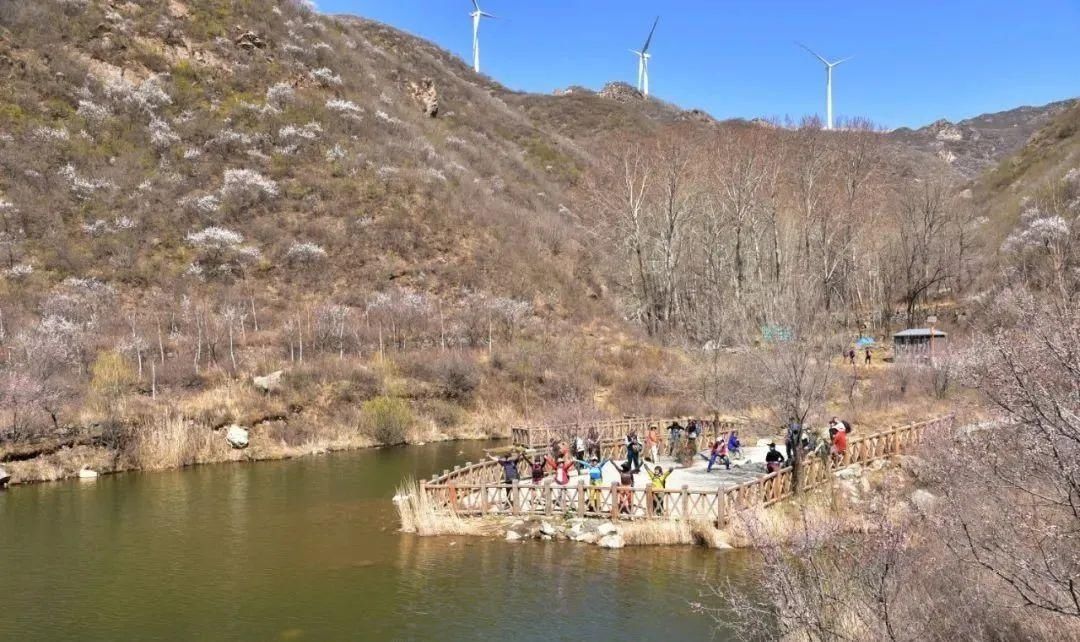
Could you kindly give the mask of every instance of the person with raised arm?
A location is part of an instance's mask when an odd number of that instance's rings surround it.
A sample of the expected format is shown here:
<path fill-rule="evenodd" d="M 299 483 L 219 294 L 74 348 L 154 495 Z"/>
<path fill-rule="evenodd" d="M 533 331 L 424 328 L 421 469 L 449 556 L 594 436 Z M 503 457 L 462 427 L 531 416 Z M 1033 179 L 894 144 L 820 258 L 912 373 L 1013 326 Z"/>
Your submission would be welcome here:
<path fill-rule="evenodd" d="M 501 456 L 488 455 L 489 459 L 497 462 L 502 466 L 504 473 L 504 483 L 508 485 L 506 491 L 507 501 L 510 500 L 512 493 L 512 484 L 520 479 L 520 474 L 518 470 L 518 463 L 526 459 L 524 453 L 511 451 Z"/>
<path fill-rule="evenodd" d="M 645 470 L 651 482 L 654 491 L 666 489 L 667 480 L 675 470 L 671 468 L 665 473 L 661 466 L 656 466 L 654 471 L 645 466 Z M 653 513 L 658 516 L 663 514 L 663 493 L 653 493 Z"/>
<path fill-rule="evenodd" d="M 598 456 L 591 456 L 588 462 L 581 460 L 577 460 L 578 464 L 583 466 L 587 470 L 589 477 L 589 490 L 587 508 L 588 512 L 599 512 L 600 508 L 600 493 L 599 488 L 603 483 L 603 467 L 611 461 L 610 459 L 605 459 L 601 462 Z"/>

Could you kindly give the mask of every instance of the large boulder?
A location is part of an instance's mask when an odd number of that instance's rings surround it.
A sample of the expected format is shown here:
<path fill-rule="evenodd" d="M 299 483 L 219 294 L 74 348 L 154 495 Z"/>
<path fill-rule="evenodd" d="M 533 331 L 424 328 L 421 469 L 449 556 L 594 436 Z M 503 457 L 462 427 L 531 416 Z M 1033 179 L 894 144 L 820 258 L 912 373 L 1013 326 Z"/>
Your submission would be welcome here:
<path fill-rule="evenodd" d="M 259 376 L 253 377 L 253 384 L 256 388 L 265 393 L 269 393 L 277 390 L 280 386 L 284 371 L 280 370 L 271 373 L 265 376 Z"/>
<path fill-rule="evenodd" d="M 926 461 L 919 457 L 911 455 L 900 455 L 896 458 L 900 465 L 901 469 L 917 478 L 919 478 L 927 469 Z"/>
<path fill-rule="evenodd" d="M 249 444 L 249 432 L 246 428 L 236 425 L 231 425 L 227 428 L 225 438 L 229 445 L 236 449 L 241 449 L 246 448 Z"/>
<path fill-rule="evenodd" d="M 617 533 L 614 533 L 600 538 L 597 543 L 600 547 L 612 549 L 620 549 L 625 547 L 625 542 L 622 536 Z"/>
<path fill-rule="evenodd" d="M 522 539 L 522 537 L 517 531 L 513 530 L 508 530 L 505 535 L 506 541 L 518 541 Z"/>
<path fill-rule="evenodd" d="M 554 536 L 557 531 L 553 525 L 546 521 L 542 521 L 540 525 L 539 530 L 540 534 L 546 536 Z"/>
<path fill-rule="evenodd" d="M 923 489 L 916 489 L 910 496 L 911 501 L 920 512 L 924 514 L 931 510 L 938 500 L 938 497 Z"/>
<path fill-rule="evenodd" d="M 91 469 L 87 466 L 83 466 L 77 473 L 78 478 L 83 479 L 94 479 L 99 476 L 98 472 Z"/>
<path fill-rule="evenodd" d="M 2 467 L 0 467 L 0 488 L 5 488 L 10 481 L 11 475 Z"/>
<path fill-rule="evenodd" d="M 861 464 L 855 464 L 841 469 L 835 473 L 835 477 L 842 479 L 849 480 L 857 478 L 862 475 L 863 470 Z"/>
<path fill-rule="evenodd" d="M 617 534 L 618 530 L 616 526 L 609 522 L 604 522 L 597 527 L 595 532 L 599 537 L 603 537 L 615 534 Z"/>

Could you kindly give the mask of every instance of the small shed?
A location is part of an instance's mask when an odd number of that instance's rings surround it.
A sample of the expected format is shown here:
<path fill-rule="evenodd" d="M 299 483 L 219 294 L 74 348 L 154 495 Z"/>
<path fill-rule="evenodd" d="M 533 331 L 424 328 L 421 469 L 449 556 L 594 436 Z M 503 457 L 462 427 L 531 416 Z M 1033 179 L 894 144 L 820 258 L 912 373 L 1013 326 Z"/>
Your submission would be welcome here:
<path fill-rule="evenodd" d="M 947 333 L 936 329 L 926 328 L 910 328 L 894 334 L 893 339 L 894 349 L 897 356 L 904 355 L 912 355 L 929 354 L 932 342 L 935 353 L 944 350 L 947 344 Z"/>

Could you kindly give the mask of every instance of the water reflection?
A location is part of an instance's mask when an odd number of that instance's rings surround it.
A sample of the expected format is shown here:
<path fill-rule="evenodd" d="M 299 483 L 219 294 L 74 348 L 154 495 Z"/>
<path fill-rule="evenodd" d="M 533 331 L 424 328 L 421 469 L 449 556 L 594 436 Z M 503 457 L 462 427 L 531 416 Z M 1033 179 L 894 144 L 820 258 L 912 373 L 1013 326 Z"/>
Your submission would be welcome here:
<path fill-rule="evenodd" d="M 722 577 L 739 571 L 740 556 L 689 548 L 608 550 L 566 542 L 510 542 L 471 538 L 421 538 L 397 533 L 391 497 L 403 475 L 425 476 L 466 460 L 478 461 L 484 443 L 470 443 L 379 450 L 271 463 L 206 466 L 185 471 L 107 476 L 91 484 L 61 483 L 14 489 L 0 495 L 0 576 L 8 589 L 5 617 L 0 618 L 0 640 L 375 639 L 541 639 L 580 637 L 609 640 L 633 621 L 631 639 L 707 638 L 710 623 L 688 612 L 688 602 L 698 599 L 704 570 Z"/>

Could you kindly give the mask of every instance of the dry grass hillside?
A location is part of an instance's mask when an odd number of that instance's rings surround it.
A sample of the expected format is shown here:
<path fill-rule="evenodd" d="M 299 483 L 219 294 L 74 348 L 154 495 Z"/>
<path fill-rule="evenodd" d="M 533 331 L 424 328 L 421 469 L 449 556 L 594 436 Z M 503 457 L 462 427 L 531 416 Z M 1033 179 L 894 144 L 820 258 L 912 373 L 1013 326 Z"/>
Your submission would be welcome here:
<path fill-rule="evenodd" d="M 973 195 L 976 202 L 993 224 L 994 240 L 1000 243 L 1018 223 L 1021 213 L 1028 201 L 1047 196 L 1071 169 L 1080 167 L 1080 103 L 1075 101 L 1034 134 L 1023 147 L 977 180 L 973 189 Z"/>
<path fill-rule="evenodd" d="M 958 264 L 951 284 L 971 270 L 967 253 L 953 258 L 946 235 L 930 235 L 925 247 L 899 243 L 919 231 L 920 207 L 938 214 L 947 188 L 922 191 L 911 188 L 913 177 L 938 173 L 940 165 L 889 146 L 883 134 L 865 122 L 845 132 L 823 132 L 816 121 L 798 127 L 719 122 L 616 85 L 549 96 L 515 93 L 474 72 L 436 45 L 362 18 L 318 15 L 296 0 L 11 0 L 0 4 L 0 461 L 53 453 L 39 468 L 16 472 L 23 480 L 71 475 L 78 465 L 151 468 L 235 458 L 284 456 L 319 449 L 506 433 L 509 423 L 627 412 L 670 416 L 717 408 L 736 401 L 704 391 L 700 347 L 705 338 L 733 340 L 779 282 L 812 275 L 835 329 L 883 318 L 887 326 L 902 296 L 911 312 L 946 282 L 909 268 L 905 288 L 893 288 L 895 266 L 933 260 Z M 617 200 L 604 191 L 620 182 L 621 154 L 637 154 L 640 166 L 669 180 L 646 180 L 645 216 L 633 237 L 624 227 Z M 247 451 L 229 450 L 223 435 L 233 423 L 251 430 Z M 880 223 L 907 214 L 914 231 Z M 967 220 L 941 222 L 966 233 Z"/>
<path fill-rule="evenodd" d="M 222 427 L 235 422 L 251 429 L 254 456 L 462 434 L 499 434 L 522 416 L 620 410 L 668 412 L 685 401 L 667 377 L 681 362 L 616 317 L 584 249 L 587 237 L 572 214 L 571 190 L 579 179 L 583 155 L 571 142 L 558 142 L 503 99 L 508 93 L 433 45 L 368 20 L 314 14 L 299 2 L 192 0 L 182 1 L 24 0 L 0 4 L 0 262 L 0 340 L 3 344 L 3 440 L 7 458 L 79 441 L 109 449 L 116 465 L 162 466 L 233 457 L 223 446 Z M 250 378 L 280 370 L 286 374 L 268 395 L 253 388 Z"/>

